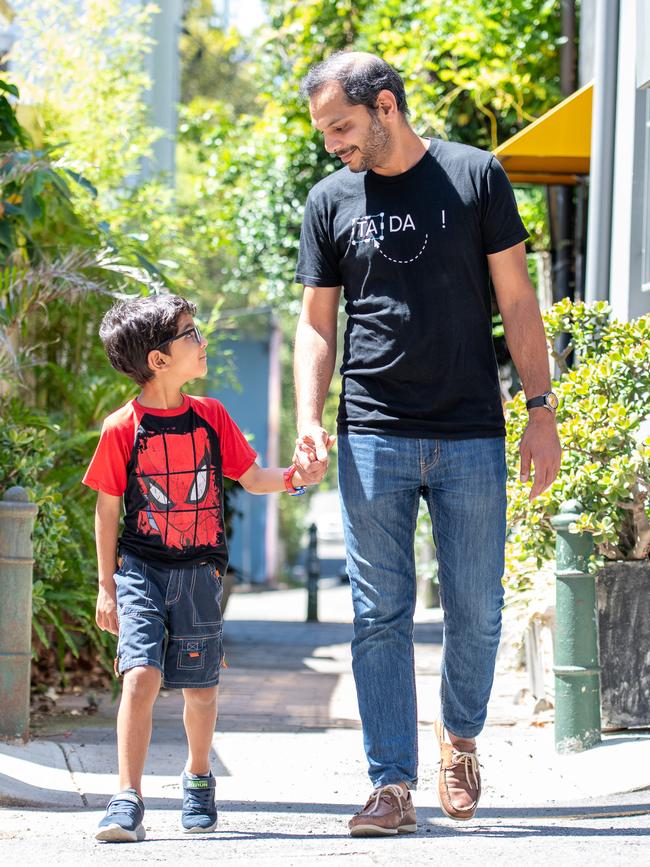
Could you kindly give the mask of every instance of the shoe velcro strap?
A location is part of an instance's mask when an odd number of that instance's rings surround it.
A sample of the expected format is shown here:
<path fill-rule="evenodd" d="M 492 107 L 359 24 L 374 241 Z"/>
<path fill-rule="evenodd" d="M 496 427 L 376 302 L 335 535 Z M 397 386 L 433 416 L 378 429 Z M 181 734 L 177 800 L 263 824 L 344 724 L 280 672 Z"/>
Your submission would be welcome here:
<path fill-rule="evenodd" d="M 140 798 L 135 794 L 128 791 L 117 793 L 112 799 L 110 803 L 114 803 L 120 801 L 128 801 L 140 806 L 141 802 Z"/>
<path fill-rule="evenodd" d="M 211 782 L 210 778 L 196 778 L 198 779 L 190 778 L 186 778 L 184 782 L 184 787 L 188 789 L 207 789 L 211 787 Z"/>

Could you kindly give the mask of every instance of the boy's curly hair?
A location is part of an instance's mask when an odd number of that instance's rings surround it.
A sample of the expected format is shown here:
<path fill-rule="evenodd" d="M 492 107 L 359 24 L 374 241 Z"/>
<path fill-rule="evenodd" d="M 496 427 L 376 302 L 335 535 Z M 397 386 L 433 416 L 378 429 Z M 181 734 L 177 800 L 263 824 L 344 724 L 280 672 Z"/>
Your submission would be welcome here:
<path fill-rule="evenodd" d="M 152 379 L 154 375 L 148 364 L 148 354 L 157 347 L 164 351 L 164 342 L 176 336 L 180 317 L 185 313 L 191 315 L 196 314 L 196 306 L 191 302 L 173 294 L 160 294 L 117 302 L 104 316 L 100 325 L 99 334 L 111 365 L 118 371 L 127 375 L 141 386 Z"/>

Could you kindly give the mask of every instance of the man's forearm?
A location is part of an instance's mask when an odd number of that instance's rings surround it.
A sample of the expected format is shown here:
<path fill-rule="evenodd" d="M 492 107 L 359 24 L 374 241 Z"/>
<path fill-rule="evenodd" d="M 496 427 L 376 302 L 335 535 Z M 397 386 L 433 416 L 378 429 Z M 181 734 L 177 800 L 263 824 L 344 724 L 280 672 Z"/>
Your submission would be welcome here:
<path fill-rule="evenodd" d="M 321 424 L 324 405 L 334 370 L 336 354 L 336 334 L 322 334 L 310 324 L 301 319 L 298 324 L 295 341 L 294 360 L 294 377 L 296 393 L 296 409 L 298 429 L 310 424 Z"/>
<path fill-rule="evenodd" d="M 515 301 L 501 312 L 504 324 L 505 336 L 509 351 L 515 365 L 525 393 L 528 399 L 549 391 L 551 386 L 548 353 L 544 329 L 536 299 L 528 297 Z"/>

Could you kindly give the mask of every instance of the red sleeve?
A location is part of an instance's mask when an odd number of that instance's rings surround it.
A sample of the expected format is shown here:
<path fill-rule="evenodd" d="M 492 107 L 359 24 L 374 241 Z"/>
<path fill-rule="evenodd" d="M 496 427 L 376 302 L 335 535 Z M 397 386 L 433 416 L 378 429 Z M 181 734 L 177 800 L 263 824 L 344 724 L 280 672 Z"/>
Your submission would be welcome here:
<path fill-rule="evenodd" d="M 135 433 L 134 424 L 134 414 L 130 403 L 107 418 L 103 424 L 98 445 L 82 481 L 82 483 L 95 490 L 115 496 L 122 496 L 126 489 L 127 479 L 127 467 L 132 451 Z"/>
<path fill-rule="evenodd" d="M 227 477 L 237 480 L 252 466 L 258 456 L 223 405 L 215 399 L 205 398 L 192 398 L 197 411 L 216 431 L 220 442 L 222 469 L 223 474 Z"/>

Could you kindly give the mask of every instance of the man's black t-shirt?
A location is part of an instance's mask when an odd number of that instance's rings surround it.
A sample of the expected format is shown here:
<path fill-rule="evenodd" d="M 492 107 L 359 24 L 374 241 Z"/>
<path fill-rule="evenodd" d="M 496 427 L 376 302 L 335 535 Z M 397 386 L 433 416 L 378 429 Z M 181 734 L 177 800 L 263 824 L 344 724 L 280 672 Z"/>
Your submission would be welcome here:
<path fill-rule="evenodd" d="M 303 224 L 296 281 L 315 287 L 343 286 L 348 318 L 341 371 L 343 382 L 338 418 L 339 431 L 447 438 L 491 437 L 505 433 L 497 367 L 491 333 L 491 305 L 486 254 L 501 252 L 529 237 L 519 216 L 510 183 L 497 160 L 488 153 L 461 144 L 432 140 L 425 156 L 409 170 L 397 176 L 382 176 L 371 171 L 356 174 L 342 168 L 315 185 L 308 196 Z"/>

